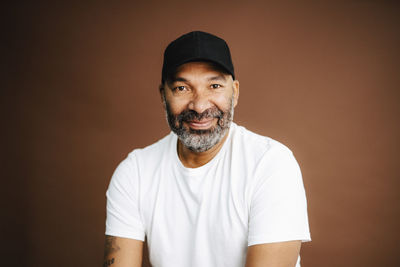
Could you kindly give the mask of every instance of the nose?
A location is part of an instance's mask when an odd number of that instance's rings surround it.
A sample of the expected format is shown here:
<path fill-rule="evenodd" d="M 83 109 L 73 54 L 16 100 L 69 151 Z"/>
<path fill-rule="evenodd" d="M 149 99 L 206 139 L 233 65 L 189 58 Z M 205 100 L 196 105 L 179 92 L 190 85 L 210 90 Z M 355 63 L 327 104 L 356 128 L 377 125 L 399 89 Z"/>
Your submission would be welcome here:
<path fill-rule="evenodd" d="M 188 108 L 191 110 L 195 111 L 199 114 L 212 107 L 212 105 L 209 98 L 209 95 L 206 94 L 201 92 L 197 92 L 195 93 L 194 93 L 189 103 Z"/>

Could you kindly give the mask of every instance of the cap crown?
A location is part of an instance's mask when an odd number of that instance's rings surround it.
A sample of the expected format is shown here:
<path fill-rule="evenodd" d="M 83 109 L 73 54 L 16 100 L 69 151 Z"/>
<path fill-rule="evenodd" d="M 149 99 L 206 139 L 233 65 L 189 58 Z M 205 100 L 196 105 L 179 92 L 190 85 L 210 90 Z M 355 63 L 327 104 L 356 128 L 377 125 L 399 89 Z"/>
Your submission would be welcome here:
<path fill-rule="evenodd" d="M 200 31 L 194 31 L 183 35 L 169 44 L 165 50 L 164 55 L 164 59 L 162 71 L 162 82 L 164 82 L 168 76 L 176 70 L 176 68 L 185 63 L 193 61 L 211 61 L 223 67 L 227 72 L 231 74 L 234 80 L 234 69 L 229 48 L 226 42 L 222 39 L 214 35 Z"/>

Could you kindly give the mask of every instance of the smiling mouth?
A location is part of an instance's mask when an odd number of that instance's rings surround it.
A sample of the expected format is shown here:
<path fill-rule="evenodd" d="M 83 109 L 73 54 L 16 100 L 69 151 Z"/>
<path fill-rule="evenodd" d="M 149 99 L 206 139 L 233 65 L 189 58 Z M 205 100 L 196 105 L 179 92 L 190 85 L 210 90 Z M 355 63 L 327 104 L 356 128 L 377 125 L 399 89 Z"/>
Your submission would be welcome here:
<path fill-rule="evenodd" d="M 213 123 L 215 118 L 207 118 L 209 119 L 204 119 L 199 121 L 197 120 L 187 121 L 186 123 L 191 129 L 198 130 L 203 130 L 208 129 L 213 126 Z"/>

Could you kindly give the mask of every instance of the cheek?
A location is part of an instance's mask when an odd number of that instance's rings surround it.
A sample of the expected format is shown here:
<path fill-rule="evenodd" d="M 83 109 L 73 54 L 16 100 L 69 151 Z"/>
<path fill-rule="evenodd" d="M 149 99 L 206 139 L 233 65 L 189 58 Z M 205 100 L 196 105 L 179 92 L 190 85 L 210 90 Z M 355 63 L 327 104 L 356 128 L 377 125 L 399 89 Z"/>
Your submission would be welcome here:
<path fill-rule="evenodd" d="M 225 111 L 226 110 L 230 108 L 231 103 L 232 95 L 226 94 L 219 94 L 221 95 L 216 96 L 213 101 L 216 106 L 220 109 Z"/>
<path fill-rule="evenodd" d="M 175 115 L 177 115 L 181 113 L 182 111 L 186 109 L 187 105 L 186 101 L 184 101 L 181 99 L 169 99 L 171 100 L 167 100 L 168 105 L 170 112 L 171 112 Z"/>

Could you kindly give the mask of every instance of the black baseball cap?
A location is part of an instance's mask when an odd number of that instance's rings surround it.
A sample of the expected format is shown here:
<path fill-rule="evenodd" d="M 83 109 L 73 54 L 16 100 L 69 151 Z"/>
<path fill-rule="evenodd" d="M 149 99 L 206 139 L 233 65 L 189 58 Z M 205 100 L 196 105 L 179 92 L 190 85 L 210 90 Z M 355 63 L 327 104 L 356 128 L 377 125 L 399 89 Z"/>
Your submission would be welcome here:
<path fill-rule="evenodd" d="M 212 34 L 200 31 L 193 31 L 179 37 L 179 38 L 171 42 L 164 51 L 164 59 L 162 71 L 162 83 L 182 64 L 194 61 L 209 61 L 214 63 L 221 67 L 235 79 L 234 69 L 229 48 L 226 42 L 222 39 Z"/>

